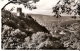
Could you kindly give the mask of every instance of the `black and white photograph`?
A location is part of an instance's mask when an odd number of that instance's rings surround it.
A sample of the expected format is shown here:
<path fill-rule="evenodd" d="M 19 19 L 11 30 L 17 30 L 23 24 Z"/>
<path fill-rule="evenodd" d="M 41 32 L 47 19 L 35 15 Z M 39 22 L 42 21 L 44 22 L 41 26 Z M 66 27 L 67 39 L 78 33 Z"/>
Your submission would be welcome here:
<path fill-rule="evenodd" d="M 2 0 L 0 1 L 1 15 L 1 49 L 4 50 L 80 50 L 80 0 Z"/>

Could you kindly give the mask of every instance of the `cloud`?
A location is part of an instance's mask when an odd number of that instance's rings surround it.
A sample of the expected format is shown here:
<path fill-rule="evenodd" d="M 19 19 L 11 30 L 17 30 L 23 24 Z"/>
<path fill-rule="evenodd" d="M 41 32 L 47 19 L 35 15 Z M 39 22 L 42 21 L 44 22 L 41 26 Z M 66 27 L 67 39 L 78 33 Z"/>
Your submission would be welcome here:
<path fill-rule="evenodd" d="M 52 7 L 54 7 L 57 3 L 59 0 L 40 0 L 40 1 L 36 3 L 37 9 L 36 10 L 32 10 L 32 13 L 38 14 L 51 15 L 52 15 Z"/>
<path fill-rule="evenodd" d="M 39 10 L 40 9 L 49 9 L 53 7 L 54 5 L 55 7 L 55 4 L 60 0 L 40 0 L 40 1 L 36 3 L 38 4 L 36 4 Z"/>

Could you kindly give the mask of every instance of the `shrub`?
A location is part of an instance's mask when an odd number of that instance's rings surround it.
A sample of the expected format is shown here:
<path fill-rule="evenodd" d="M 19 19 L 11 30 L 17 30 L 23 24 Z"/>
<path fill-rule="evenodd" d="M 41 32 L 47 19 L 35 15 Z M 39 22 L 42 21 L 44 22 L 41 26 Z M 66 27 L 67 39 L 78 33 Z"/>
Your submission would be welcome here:
<path fill-rule="evenodd" d="M 65 36 L 61 37 L 61 42 L 64 46 L 65 47 L 68 49 L 80 49 L 80 42 L 79 44 L 80 40 L 78 39 L 80 39 L 79 35 L 80 37 L 80 33 L 78 31 L 76 32 L 70 32 L 70 34 L 66 34 Z"/>
<path fill-rule="evenodd" d="M 19 46 L 22 45 L 23 41 L 24 43 L 24 38 L 28 35 L 26 33 L 21 31 L 18 29 L 13 29 L 13 28 L 6 25 L 5 26 L 4 24 L 3 29 L 1 36 L 2 42 L 1 40 L 2 44 L 2 49 L 16 49 L 18 45 Z"/>

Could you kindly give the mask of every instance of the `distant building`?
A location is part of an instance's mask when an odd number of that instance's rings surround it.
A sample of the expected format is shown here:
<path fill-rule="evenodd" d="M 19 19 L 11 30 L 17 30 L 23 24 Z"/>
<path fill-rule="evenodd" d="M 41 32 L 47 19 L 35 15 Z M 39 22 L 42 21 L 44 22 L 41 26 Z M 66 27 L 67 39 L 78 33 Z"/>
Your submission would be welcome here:
<path fill-rule="evenodd" d="M 22 8 L 17 8 L 17 16 L 21 16 L 22 12 Z"/>

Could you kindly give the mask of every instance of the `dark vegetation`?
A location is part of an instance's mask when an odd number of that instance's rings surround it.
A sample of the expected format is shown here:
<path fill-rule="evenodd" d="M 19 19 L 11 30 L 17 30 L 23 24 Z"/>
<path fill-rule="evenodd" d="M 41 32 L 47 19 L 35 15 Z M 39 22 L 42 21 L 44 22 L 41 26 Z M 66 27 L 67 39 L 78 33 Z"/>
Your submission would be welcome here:
<path fill-rule="evenodd" d="M 80 20 L 72 21 L 69 22 L 71 23 L 63 23 L 59 24 L 56 28 L 54 25 L 53 29 L 54 29 L 52 33 L 44 27 L 40 25 L 29 15 L 22 17 L 14 15 L 10 12 L 5 10 L 3 11 L 2 12 L 2 32 L 1 36 L 2 42 L 1 40 L 2 46 L 1 44 L 2 49 L 21 49 L 19 50 L 26 49 L 30 50 L 33 49 L 37 50 L 40 49 L 80 49 L 80 42 L 79 44 L 80 40 L 80 36 L 79 38 L 80 34 L 80 28 L 79 30 L 80 26 Z M 62 34 L 60 33 L 63 32 Z"/>
<path fill-rule="evenodd" d="M 74 20 L 68 21 L 64 21 L 58 24 L 57 22 L 54 27 L 54 25 L 52 25 L 52 30 L 53 28 L 52 32 L 51 32 L 43 26 L 38 23 L 37 21 L 32 18 L 32 16 L 27 14 L 28 15 L 26 15 L 22 13 L 20 13 L 20 16 L 14 15 L 16 14 L 9 12 L 11 11 L 8 11 L 3 8 L 1 11 L 2 11 L 2 20 L 1 18 L 2 22 L 2 26 L 1 30 L 2 28 L 1 39 L 1 44 L 2 42 L 1 47 L 2 49 L 6 49 L 11 50 L 11 49 L 26 50 L 38 50 L 43 49 L 41 50 L 46 49 L 44 50 L 48 49 L 47 50 L 51 49 L 50 50 L 54 49 L 58 50 L 56 49 L 66 49 L 64 50 L 69 49 L 74 50 L 79 49 L 80 51 L 80 20 Z M 60 15 L 59 15 L 59 9 L 58 8 L 55 10 L 58 10 L 58 11 L 55 11 L 54 9 L 55 15 L 56 13 L 57 18 L 62 16 Z M 62 12 L 65 12 L 64 9 L 66 7 L 63 7 Z M 69 4 L 67 1 L 65 3 Z"/>
<path fill-rule="evenodd" d="M 11 3 L 16 4 L 14 3 L 22 4 L 26 7 L 30 9 L 30 10 L 34 9 L 38 9 L 37 8 L 36 6 L 32 6 L 29 4 L 32 4 L 28 2 L 30 1 L 34 1 L 32 2 L 35 3 L 39 1 L 40 0 L 9 0 L 9 2 L 3 6 L 4 7 L 0 10 L 3 10 L 7 5 Z"/>
<path fill-rule="evenodd" d="M 2 35 L 1 33 L 2 39 L 2 49 L 55 49 L 60 48 L 60 46 L 61 46 L 62 45 L 58 43 L 60 42 L 57 42 L 57 44 L 57 45 L 56 47 L 55 45 L 56 42 L 54 42 L 54 40 L 56 41 L 58 41 L 59 40 L 55 40 L 56 39 L 58 38 L 53 39 L 55 38 L 51 36 L 52 35 L 48 33 L 50 32 L 44 27 L 40 25 L 29 15 L 28 14 L 25 18 L 23 17 L 18 16 L 14 15 L 11 15 L 13 14 L 8 11 L 4 10 L 3 12 L 2 10 Z M 58 48 L 57 46 L 60 45 L 59 47 Z"/>
<path fill-rule="evenodd" d="M 2 18 L 2 25 L 6 24 L 7 25 L 14 28 L 14 29 L 18 29 L 18 28 L 23 31 L 26 32 L 28 31 L 28 32 L 33 32 L 34 34 L 35 32 L 42 31 L 49 33 L 49 31 L 46 28 L 40 25 L 30 15 L 24 16 L 23 14 L 22 16 L 17 16 L 10 13 L 10 12 L 5 10 L 5 12 L 3 11 L 3 15 L 2 16 L 3 18 Z M 6 16 L 6 17 L 5 16 Z M 38 27 L 38 28 L 37 28 Z M 28 30 L 29 30 L 29 31 Z"/>
<path fill-rule="evenodd" d="M 54 10 L 51 12 L 56 13 L 53 15 L 57 18 L 61 17 L 61 14 L 65 13 L 69 15 L 73 14 L 73 13 L 75 14 L 71 17 L 75 19 L 76 19 L 77 15 L 80 17 L 80 3 L 76 2 L 74 1 L 76 0 L 63 0 L 65 1 L 60 0 L 56 5 L 56 6 L 52 8 Z M 60 2 L 63 2 L 61 5 Z M 73 4 L 75 5 L 72 5 Z M 76 9 L 73 9 L 74 8 Z"/>

